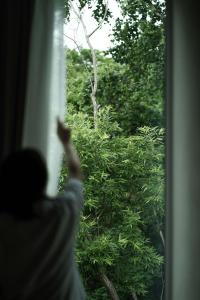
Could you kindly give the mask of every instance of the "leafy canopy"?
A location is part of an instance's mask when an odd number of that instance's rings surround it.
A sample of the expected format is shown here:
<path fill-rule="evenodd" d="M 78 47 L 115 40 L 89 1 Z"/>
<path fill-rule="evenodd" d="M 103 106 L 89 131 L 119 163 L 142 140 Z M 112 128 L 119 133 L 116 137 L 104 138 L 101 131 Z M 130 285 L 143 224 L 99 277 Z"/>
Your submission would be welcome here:
<path fill-rule="evenodd" d="M 68 80 L 67 81 L 67 122 L 73 129 L 73 139 L 80 154 L 84 175 L 85 203 L 79 231 L 76 256 L 85 284 L 89 300 L 107 299 L 108 295 L 101 281 L 101 274 L 105 274 L 111 281 L 116 289 L 120 299 L 128 299 L 134 291 L 141 299 L 160 299 L 163 281 L 163 246 L 160 234 L 164 229 L 164 172 L 163 163 L 164 157 L 163 102 L 164 80 L 164 61 L 165 41 L 164 37 L 165 5 L 164 1 L 156 0 L 117 0 L 122 10 L 122 17 L 117 20 L 114 30 L 113 47 L 106 53 L 96 51 L 98 66 L 98 79 L 97 102 L 100 106 L 98 114 L 98 126 L 94 130 L 92 114 L 92 105 L 90 100 L 92 63 L 90 50 L 82 49 L 79 54 L 74 50 L 67 50 L 66 55 Z M 91 7 L 95 19 L 99 22 L 105 12 L 105 7 L 102 0 L 90 1 L 79 1 L 78 3 L 79 8 Z M 61 190 L 66 177 L 66 172 L 63 168 L 60 179 Z M 66 1 L 66 15 L 69 16 L 69 1 Z"/>
<path fill-rule="evenodd" d="M 158 229 L 155 223 L 155 213 L 158 221 L 162 221 L 164 213 L 163 200 L 163 179 L 164 175 L 161 167 L 163 156 L 163 131 L 156 128 L 142 127 L 135 136 L 126 137 L 117 134 L 122 131 L 118 125 L 112 118 L 112 108 L 105 107 L 99 111 L 98 128 L 94 130 L 91 117 L 83 113 L 68 113 L 67 123 L 73 128 L 73 139 L 80 155 L 83 171 L 85 175 L 84 184 L 85 204 L 80 226 L 77 247 L 77 260 L 91 299 L 102 299 L 102 285 L 99 279 L 100 273 L 105 273 L 113 282 L 121 298 L 124 299 L 134 291 L 139 295 L 146 295 L 151 287 L 154 280 L 160 276 L 163 259 L 153 244 L 148 230 L 149 226 L 159 235 Z M 65 180 L 65 169 L 61 177 L 61 185 Z"/>

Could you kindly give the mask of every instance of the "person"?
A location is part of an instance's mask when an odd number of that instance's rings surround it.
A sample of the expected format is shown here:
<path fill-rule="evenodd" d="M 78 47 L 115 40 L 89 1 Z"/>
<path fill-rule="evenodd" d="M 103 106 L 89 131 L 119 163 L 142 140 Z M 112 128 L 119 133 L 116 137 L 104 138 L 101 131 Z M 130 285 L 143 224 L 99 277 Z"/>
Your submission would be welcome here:
<path fill-rule="evenodd" d="M 0 170 L 0 190 L 1 194 L 0 205 L 0 300 L 80 300 L 85 299 L 84 289 L 82 283 L 74 257 L 75 239 L 81 209 L 83 204 L 82 183 L 81 181 L 82 177 L 79 158 L 71 140 L 71 133 L 70 129 L 65 127 L 63 123 L 57 120 L 57 135 L 64 148 L 66 156 L 69 177 L 63 193 L 55 198 L 51 198 L 44 194 L 48 178 L 46 165 L 41 155 L 35 149 L 24 149 L 17 151 L 9 156 L 2 164 Z"/>

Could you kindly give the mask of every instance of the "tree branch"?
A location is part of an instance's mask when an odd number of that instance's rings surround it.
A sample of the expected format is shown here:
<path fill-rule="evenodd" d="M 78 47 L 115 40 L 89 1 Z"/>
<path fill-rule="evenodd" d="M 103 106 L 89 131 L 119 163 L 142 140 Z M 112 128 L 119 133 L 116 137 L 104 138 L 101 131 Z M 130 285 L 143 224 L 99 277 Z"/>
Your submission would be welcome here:
<path fill-rule="evenodd" d="M 165 281 L 164 276 L 162 271 L 161 277 L 162 275 L 162 289 L 160 297 L 160 300 L 163 300 L 164 293 L 165 287 Z"/>
<path fill-rule="evenodd" d="M 113 284 L 106 275 L 107 274 L 101 273 L 100 276 L 100 280 L 101 280 L 103 284 L 106 288 L 109 294 L 111 299 L 114 300 L 120 300 L 120 299 L 115 288 Z"/>
<path fill-rule="evenodd" d="M 63 33 L 65 37 L 66 37 L 72 41 L 73 41 L 76 46 L 77 49 L 80 55 L 85 69 L 89 77 L 91 89 L 93 88 L 92 80 L 90 74 L 90 73 L 87 66 L 84 61 L 83 57 L 81 53 L 81 48 L 74 38 L 73 38 L 69 36 L 64 33 Z"/>
<path fill-rule="evenodd" d="M 101 21 L 97 27 L 88 35 L 89 37 L 90 38 L 97 30 L 101 28 L 106 17 L 108 10 L 108 5 L 109 1 L 107 0 L 105 6 L 105 10 L 104 15 Z"/>
<path fill-rule="evenodd" d="M 93 106 L 93 110 L 94 122 L 95 129 L 97 126 L 97 119 L 98 105 L 96 99 L 96 95 L 98 84 L 97 67 L 96 54 L 95 49 L 94 49 L 90 40 L 90 38 L 87 32 L 87 29 L 84 20 L 83 20 L 81 12 L 76 10 L 71 0 L 70 3 L 72 9 L 74 13 L 80 21 L 82 25 L 86 41 L 90 49 L 92 57 L 93 73 L 93 79 L 91 97 L 92 102 Z"/>
<path fill-rule="evenodd" d="M 138 300 L 137 296 L 135 292 L 132 292 L 132 297 L 134 300 Z"/>
<path fill-rule="evenodd" d="M 73 41 L 79 51 L 80 47 L 74 38 L 73 38 L 69 36 L 64 33 L 63 34 L 63 35 L 72 41 Z"/>
<path fill-rule="evenodd" d="M 164 249 L 165 247 L 165 241 L 164 236 L 162 230 L 160 230 L 160 233 L 159 231 L 161 239 L 163 244 Z"/>

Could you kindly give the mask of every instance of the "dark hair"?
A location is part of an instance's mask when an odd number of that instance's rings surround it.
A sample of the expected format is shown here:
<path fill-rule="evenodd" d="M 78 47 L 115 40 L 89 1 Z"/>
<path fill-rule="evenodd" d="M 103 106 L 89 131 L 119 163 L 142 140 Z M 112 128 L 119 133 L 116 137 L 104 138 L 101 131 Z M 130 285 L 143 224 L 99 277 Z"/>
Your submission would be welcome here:
<path fill-rule="evenodd" d="M 39 200 L 44 193 L 46 186 L 48 177 L 46 165 L 42 157 L 38 151 L 30 148 L 26 148 L 15 152 L 8 156 L 4 161 L 1 166 L 0 171 L 0 194 L 1 198 L 0 203 L 0 212 L 6 212 L 12 214 L 16 217 L 23 218 L 30 218 L 33 216 L 33 212 L 32 208 L 34 202 Z"/>

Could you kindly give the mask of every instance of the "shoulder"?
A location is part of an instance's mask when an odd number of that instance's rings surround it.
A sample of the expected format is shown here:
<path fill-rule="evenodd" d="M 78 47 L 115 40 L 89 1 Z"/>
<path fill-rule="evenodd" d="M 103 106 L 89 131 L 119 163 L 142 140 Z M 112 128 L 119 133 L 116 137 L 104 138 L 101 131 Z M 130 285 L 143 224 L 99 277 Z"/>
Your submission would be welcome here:
<path fill-rule="evenodd" d="M 78 192 L 82 192 L 82 181 L 78 180 L 80 179 L 73 178 L 69 178 L 69 179 L 65 187 L 65 190 L 66 192 L 70 190 L 74 190 L 76 193 L 76 191 Z"/>
<path fill-rule="evenodd" d="M 57 197 L 53 200 L 53 205 L 56 210 L 69 213 L 71 215 L 75 215 L 79 216 L 81 210 L 83 205 L 83 185 L 81 181 L 75 178 L 70 178 L 67 182 L 62 193 L 59 193 Z"/>
<path fill-rule="evenodd" d="M 80 212 L 82 208 L 83 204 L 83 193 L 82 182 L 79 180 L 72 178 L 70 179 L 69 179 L 62 193 L 60 193 L 55 197 L 49 198 L 51 197 L 46 197 L 44 200 L 39 203 L 35 204 L 34 210 L 38 216 L 42 217 L 46 217 L 52 219 L 57 219 L 64 218 L 69 220 L 75 219 L 79 218 Z"/>

